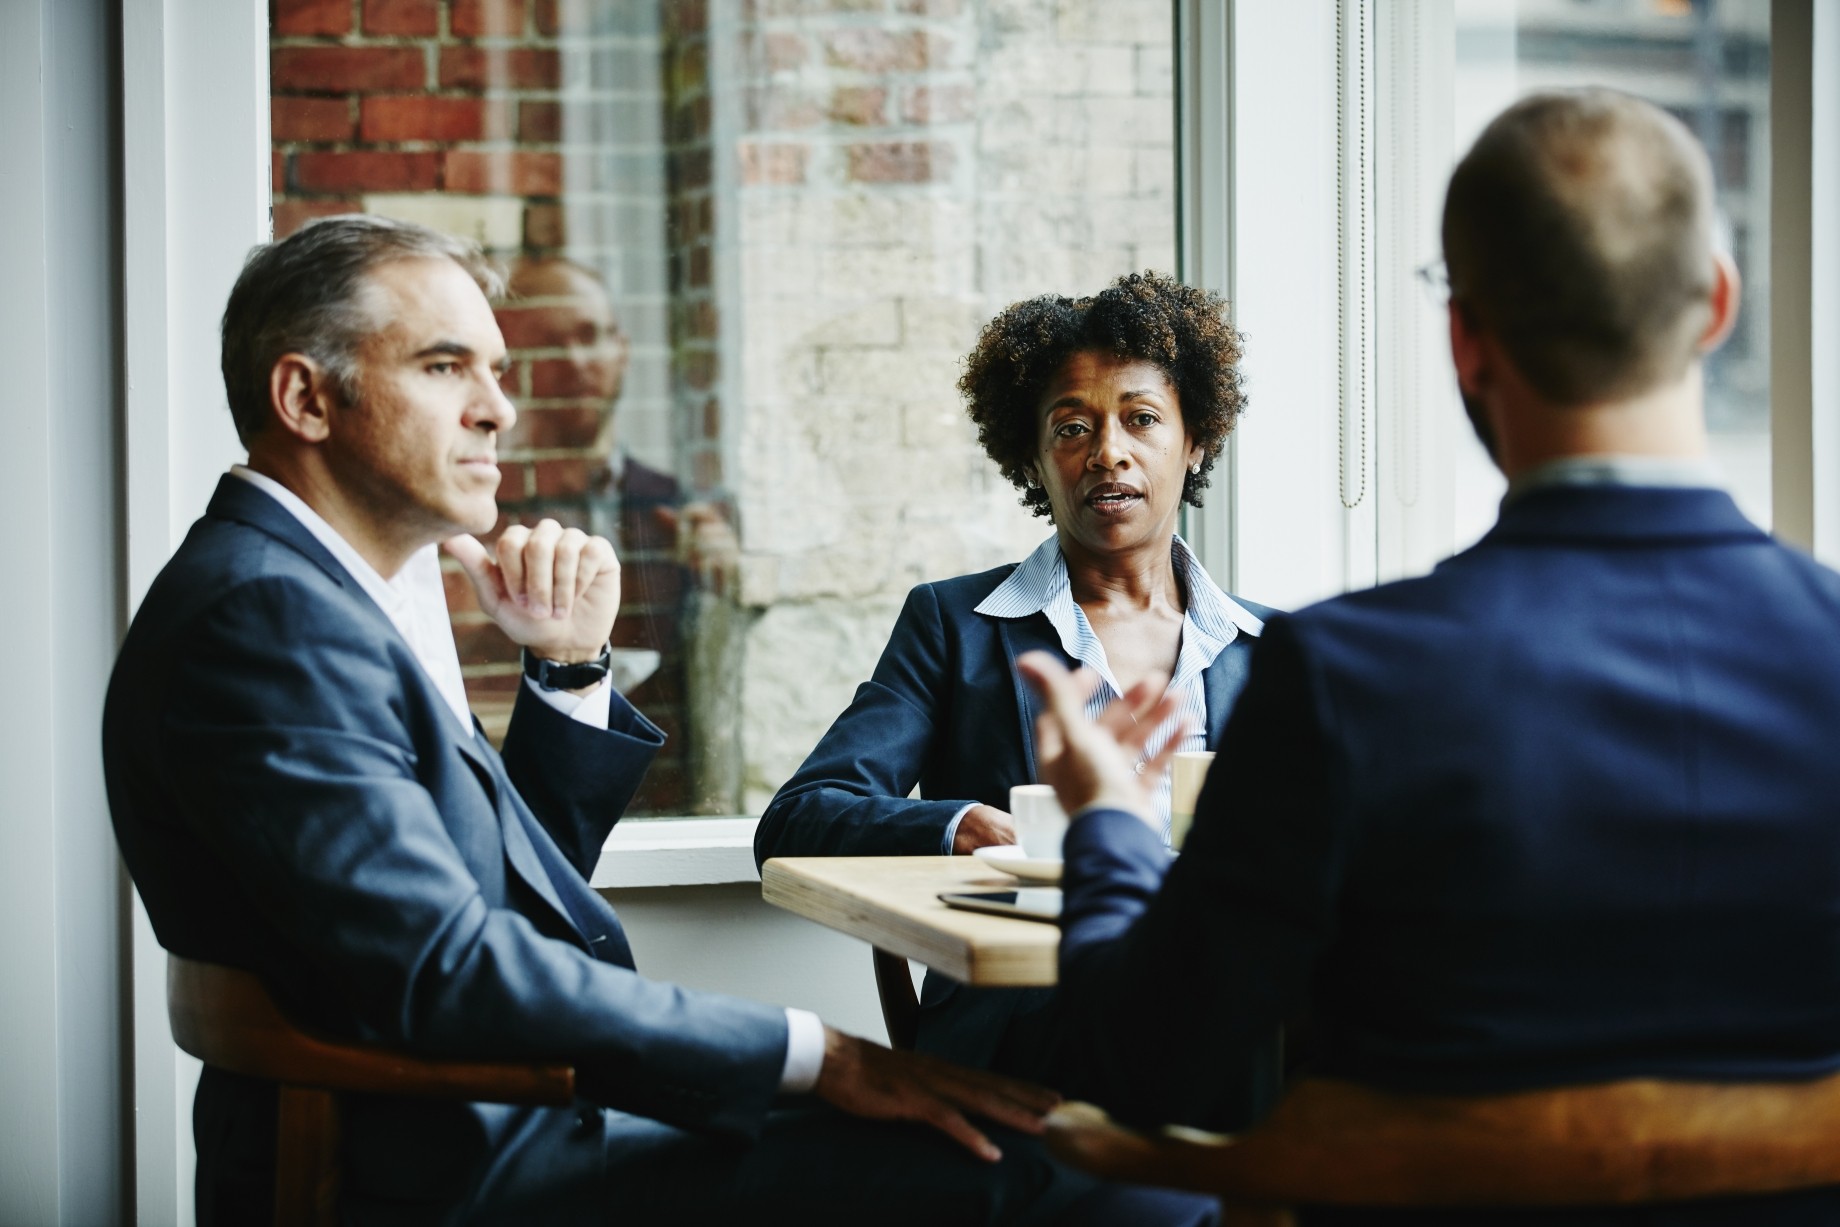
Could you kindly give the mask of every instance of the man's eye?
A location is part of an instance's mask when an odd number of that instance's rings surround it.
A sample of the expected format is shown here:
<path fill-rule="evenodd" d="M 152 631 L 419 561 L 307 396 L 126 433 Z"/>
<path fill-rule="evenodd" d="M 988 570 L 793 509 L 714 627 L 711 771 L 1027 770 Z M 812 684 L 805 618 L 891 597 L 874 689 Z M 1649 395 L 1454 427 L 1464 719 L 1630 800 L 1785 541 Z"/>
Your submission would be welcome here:
<path fill-rule="evenodd" d="M 457 373 L 460 369 L 460 365 L 456 362 L 447 361 L 430 364 L 428 368 L 430 373 L 443 375 Z"/>

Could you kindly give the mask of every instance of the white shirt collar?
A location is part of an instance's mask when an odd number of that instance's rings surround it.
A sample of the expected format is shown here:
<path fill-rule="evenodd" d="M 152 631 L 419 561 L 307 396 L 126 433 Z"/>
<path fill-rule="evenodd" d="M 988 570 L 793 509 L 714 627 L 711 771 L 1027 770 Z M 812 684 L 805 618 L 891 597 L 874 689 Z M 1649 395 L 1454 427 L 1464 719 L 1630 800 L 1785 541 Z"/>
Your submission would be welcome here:
<path fill-rule="evenodd" d="M 1045 539 L 1012 573 L 975 608 L 977 613 L 1004 618 L 1021 618 L 1046 610 L 1071 584 L 1057 535 Z M 1264 630 L 1264 622 L 1220 590 L 1181 537 L 1172 537 L 1172 561 L 1182 571 L 1188 590 L 1188 616 L 1199 629 L 1223 644 L 1231 642 L 1240 631 L 1257 637 Z"/>
<path fill-rule="evenodd" d="M 352 545 L 303 500 L 280 483 L 243 465 L 234 465 L 230 473 L 270 496 L 328 550 L 395 626 L 469 737 L 474 728 L 447 608 L 437 546 L 431 544 L 415 552 L 393 579 L 385 580 Z"/>

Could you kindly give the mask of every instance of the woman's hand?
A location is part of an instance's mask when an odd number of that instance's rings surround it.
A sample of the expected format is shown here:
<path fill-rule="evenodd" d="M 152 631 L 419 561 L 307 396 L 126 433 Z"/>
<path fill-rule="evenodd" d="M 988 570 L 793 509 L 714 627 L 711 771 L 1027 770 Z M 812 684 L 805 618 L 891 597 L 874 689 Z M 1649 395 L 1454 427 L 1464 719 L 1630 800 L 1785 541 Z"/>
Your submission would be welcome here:
<path fill-rule="evenodd" d="M 1011 817 L 1007 812 L 988 805 L 978 804 L 971 807 L 961 819 L 954 835 L 953 850 L 954 855 L 968 855 L 979 847 L 1016 844 L 1017 838 Z"/>

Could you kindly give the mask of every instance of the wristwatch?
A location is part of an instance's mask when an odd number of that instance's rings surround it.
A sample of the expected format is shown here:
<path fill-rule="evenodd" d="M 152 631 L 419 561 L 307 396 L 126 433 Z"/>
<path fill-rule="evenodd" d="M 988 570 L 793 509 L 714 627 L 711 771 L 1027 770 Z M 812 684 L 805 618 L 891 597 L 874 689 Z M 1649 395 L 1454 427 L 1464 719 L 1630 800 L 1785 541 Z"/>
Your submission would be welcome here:
<path fill-rule="evenodd" d="M 542 689 L 550 691 L 579 690 L 597 684 L 610 673 L 612 663 L 611 644 L 604 646 L 597 660 L 566 663 L 534 656 L 527 648 L 522 653 L 524 675 L 532 680 Z"/>

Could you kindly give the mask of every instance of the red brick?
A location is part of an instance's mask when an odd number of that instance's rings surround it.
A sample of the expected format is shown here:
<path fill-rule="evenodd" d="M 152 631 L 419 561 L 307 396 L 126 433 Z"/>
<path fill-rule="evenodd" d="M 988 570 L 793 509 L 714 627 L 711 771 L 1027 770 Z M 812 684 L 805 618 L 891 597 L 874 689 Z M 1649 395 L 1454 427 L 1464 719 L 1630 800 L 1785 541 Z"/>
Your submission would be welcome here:
<path fill-rule="evenodd" d="M 704 405 L 702 436 L 706 441 L 717 442 L 721 440 L 721 418 L 719 400 L 713 397 Z"/>
<path fill-rule="evenodd" d="M 869 72 L 920 71 L 936 63 L 943 56 L 944 42 L 919 31 L 896 32 L 875 28 L 850 28 L 832 33 L 826 40 L 826 56 L 833 66 Z"/>
<path fill-rule="evenodd" d="M 452 561 L 443 557 L 442 576 L 446 604 L 451 614 L 460 617 L 480 612 L 475 589 L 463 570 L 456 565 L 447 565 Z"/>
<path fill-rule="evenodd" d="M 586 493 L 590 485 L 591 471 L 589 462 L 583 458 L 561 458 L 537 461 L 533 466 L 537 496 L 548 498 L 578 496 Z"/>
<path fill-rule="evenodd" d="M 748 185 L 780 185 L 799 184 L 805 182 L 809 150 L 805 145 L 744 143 L 740 149 L 740 167 L 742 182 Z"/>
<path fill-rule="evenodd" d="M 450 33 L 456 37 L 515 36 L 524 33 L 525 13 L 524 0 L 453 0 L 450 18 Z"/>
<path fill-rule="evenodd" d="M 525 206 L 523 224 L 523 240 L 526 247 L 534 249 L 560 248 L 566 244 L 566 230 L 565 213 L 560 205 L 551 203 L 532 203 Z"/>
<path fill-rule="evenodd" d="M 365 142 L 389 142 L 419 140 L 446 142 L 483 139 L 483 101 L 477 97 L 443 97 L 424 94 L 365 97 L 361 104 L 361 136 Z"/>
<path fill-rule="evenodd" d="M 507 449 L 543 450 L 584 449 L 592 446 L 600 429 L 603 413 L 596 407 L 584 405 L 567 407 L 522 409 L 512 430 L 504 436 L 501 446 Z"/>
<path fill-rule="evenodd" d="M 303 141 L 341 141 L 350 139 L 353 129 L 348 100 L 341 98 L 310 98 L 278 96 L 271 98 L 271 137 L 276 142 Z"/>
<path fill-rule="evenodd" d="M 708 54 L 706 44 L 701 41 L 681 45 L 671 58 L 669 87 L 672 93 L 680 96 L 703 92 L 707 87 L 708 65 Z"/>
<path fill-rule="evenodd" d="M 478 47 L 443 47 L 440 58 L 439 77 L 443 88 L 549 88 L 558 88 L 561 82 L 561 67 L 558 53 L 555 49 Z"/>
<path fill-rule="evenodd" d="M 712 180 L 712 154 L 708 147 L 674 151 L 667 155 L 667 176 L 673 191 L 685 191 L 708 187 Z"/>
<path fill-rule="evenodd" d="M 868 183 L 920 183 L 944 181 L 950 177 L 953 164 L 952 146 L 935 142 L 882 142 L 849 146 L 845 149 L 849 180 Z"/>
<path fill-rule="evenodd" d="M 372 35 L 431 36 L 439 34 L 439 0 L 363 0 L 364 15 L 363 24 L 366 33 Z"/>
<path fill-rule="evenodd" d="M 529 363 L 529 384 L 531 397 L 537 399 L 564 399 L 581 397 L 591 391 L 583 385 L 583 374 L 576 364 L 566 359 L 539 359 Z"/>
<path fill-rule="evenodd" d="M 495 315 L 506 347 L 513 351 L 557 347 L 563 344 L 579 313 L 568 307 L 514 304 L 495 307 Z"/>
<path fill-rule="evenodd" d="M 293 177 L 297 190 L 312 192 L 420 191 L 434 190 L 438 183 L 439 155 L 430 152 L 356 151 L 352 152 L 305 152 L 294 155 Z"/>
<path fill-rule="evenodd" d="M 518 137 L 522 142 L 555 142 L 561 140 L 562 120 L 562 111 L 559 103 L 551 101 L 526 101 L 519 106 Z"/>
<path fill-rule="evenodd" d="M 664 24 L 667 35 L 682 37 L 706 32 L 708 28 L 708 14 L 706 0 L 673 0 L 664 10 Z"/>
<path fill-rule="evenodd" d="M 805 39 L 797 34 L 786 32 L 768 32 L 761 38 L 757 53 L 769 71 L 779 71 L 799 68 L 805 64 L 809 57 L 809 48 Z"/>
<path fill-rule="evenodd" d="M 555 196 L 561 192 L 563 164 L 561 155 L 557 153 L 452 151 L 445 155 L 445 186 L 448 191 L 463 193 L 508 193 L 525 196 Z"/>
<path fill-rule="evenodd" d="M 752 131 L 773 131 L 811 128 L 823 124 L 825 117 L 825 109 L 812 97 L 789 89 L 770 86 L 748 91 L 746 96 L 747 126 Z M 694 129 L 700 123 L 706 125 L 699 131 L 686 131 L 679 134 L 681 139 L 693 139 L 707 131 L 706 110 L 686 117 L 683 126 Z"/>
<path fill-rule="evenodd" d="M 350 31 L 352 5 L 350 0 L 275 0 L 273 34 L 283 36 L 343 35 Z"/>
<path fill-rule="evenodd" d="M 426 65 L 422 51 L 409 47 L 283 47 L 274 49 L 271 56 L 271 86 L 278 91 L 297 93 L 338 93 L 418 90 L 426 85 Z"/>
<path fill-rule="evenodd" d="M 538 35 L 553 36 L 563 33 L 578 33 L 588 31 L 591 27 L 590 0 L 536 0 L 535 11 L 535 22 Z"/>
<path fill-rule="evenodd" d="M 688 283 L 692 288 L 707 289 L 712 283 L 712 256 L 708 245 L 700 245 L 688 251 Z"/>
<path fill-rule="evenodd" d="M 706 391 L 714 385 L 719 368 L 717 355 L 713 350 L 697 349 L 681 353 L 678 364 L 681 373 L 688 387 Z"/>
<path fill-rule="evenodd" d="M 279 151 L 271 150 L 271 193 L 278 194 L 285 191 L 287 186 L 286 163 L 286 155 Z"/>
<path fill-rule="evenodd" d="M 272 206 L 274 235 L 276 239 L 286 238 L 310 221 L 320 217 L 363 211 L 356 202 L 341 199 L 276 200 Z"/>
<path fill-rule="evenodd" d="M 837 123 L 861 126 L 880 126 L 886 123 L 887 90 L 880 87 L 847 86 L 834 89 L 829 109 L 829 118 Z"/>
<path fill-rule="evenodd" d="M 480 622 L 455 622 L 454 633 L 460 660 L 463 665 L 474 665 L 501 662 L 511 658 L 517 649 L 497 625 L 488 620 Z"/>
<path fill-rule="evenodd" d="M 973 118 L 975 111 L 975 90 L 971 85 L 918 86 L 909 91 L 903 100 L 902 117 L 905 122 L 919 124 L 965 122 Z"/>

